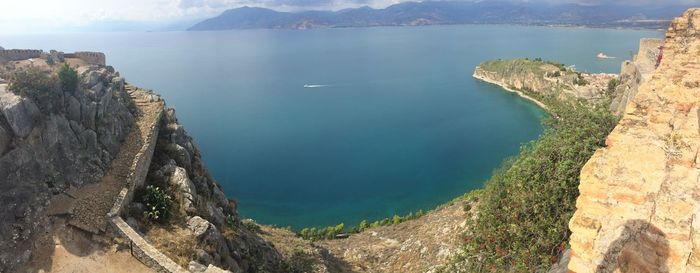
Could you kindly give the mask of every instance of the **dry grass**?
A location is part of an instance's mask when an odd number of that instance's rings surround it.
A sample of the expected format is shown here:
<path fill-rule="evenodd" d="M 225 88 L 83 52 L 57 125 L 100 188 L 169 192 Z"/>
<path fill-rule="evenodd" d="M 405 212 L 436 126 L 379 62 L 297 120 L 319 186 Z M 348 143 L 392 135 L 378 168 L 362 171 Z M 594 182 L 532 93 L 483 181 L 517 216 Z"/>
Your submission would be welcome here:
<path fill-rule="evenodd" d="M 187 229 L 177 226 L 170 226 L 166 228 L 158 225 L 152 225 L 147 227 L 146 238 L 151 244 L 167 256 L 180 265 L 186 268 L 194 253 L 194 250 L 197 246 L 197 241 Z"/>

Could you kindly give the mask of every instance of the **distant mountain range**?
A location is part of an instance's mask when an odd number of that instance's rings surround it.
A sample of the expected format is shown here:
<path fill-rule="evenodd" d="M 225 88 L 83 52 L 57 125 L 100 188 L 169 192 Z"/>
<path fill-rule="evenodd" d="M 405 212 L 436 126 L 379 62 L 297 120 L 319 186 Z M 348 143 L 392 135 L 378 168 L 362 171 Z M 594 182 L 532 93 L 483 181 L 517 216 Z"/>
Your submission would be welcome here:
<path fill-rule="evenodd" d="M 300 29 L 334 27 L 398 26 L 415 25 L 459 24 L 513 24 L 536 25 L 557 25 L 605 27 L 665 28 L 670 19 L 686 10 L 689 6 L 676 5 L 672 6 L 635 6 L 619 4 L 586 5 L 574 4 L 557 4 L 492 0 L 472 2 L 458 1 L 439 1 L 407 2 L 393 5 L 383 9 L 375 9 L 367 7 L 334 11 L 281 12 L 264 8 L 245 7 L 227 10 L 220 15 L 203 21 L 189 28 L 188 30 L 217 30 L 263 28 Z"/>

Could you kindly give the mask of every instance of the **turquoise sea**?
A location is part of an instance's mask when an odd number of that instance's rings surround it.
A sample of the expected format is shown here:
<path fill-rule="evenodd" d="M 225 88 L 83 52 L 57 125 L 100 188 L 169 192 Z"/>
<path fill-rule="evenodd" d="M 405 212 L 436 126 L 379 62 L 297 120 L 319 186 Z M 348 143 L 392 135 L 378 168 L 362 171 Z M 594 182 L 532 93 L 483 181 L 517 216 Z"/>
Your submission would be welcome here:
<path fill-rule="evenodd" d="M 451 26 L 354 28 L 305 30 L 245 30 L 214 32 L 181 32 L 0 35 L 0 46 L 7 48 L 36 48 L 68 51 L 90 50 L 106 52 L 108 62 L 123 74 L 130 83 L 156 90 L 176 109 L 180 121 L 195 139 L 212 174 L 224 187 L 228 195 L 238 201 L 241 214 L 263 223 L 294 227 L 323 226 L 343 222 L 352 226 L 363 219 L 372 220 L 422 209 L 430 209 L 470 190 L 479 188 L 504 159 L 517 153 L 521 145 L 537 138 L 542 131 L 541 118 L 545 115 L 536 106 L 498 88 L 471 78 L 474 66 L 487 59 L 523 57 L 551 59 L 574 65 L 581 71 L 618 73 L 620 62 L 637 50 L 638 40 L 644 37 L 662 37 L 662 33 L 653 31 L 513 26 L 508 25 L 457 25 Z M 600 60 L 595 57 L 599 51 L 619 59 Z"/>

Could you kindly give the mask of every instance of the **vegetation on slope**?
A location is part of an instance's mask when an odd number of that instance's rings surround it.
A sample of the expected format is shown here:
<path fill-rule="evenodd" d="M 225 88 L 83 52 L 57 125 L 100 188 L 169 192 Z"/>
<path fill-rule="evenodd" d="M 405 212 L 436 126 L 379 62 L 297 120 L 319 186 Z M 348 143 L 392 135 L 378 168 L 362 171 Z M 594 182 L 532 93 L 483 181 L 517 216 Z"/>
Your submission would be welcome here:
<path fill-rule="evenodd" d="M 10 73 L 2 76 L 8 77 L 10 82 L 9 86 L 9 90 L 15 94 L 23 97 L 27 97 L 35 103 L 41 112 L 47 115 L 60 113 L 64 110 L 63 99 L 63 92 L 73 93 L 78 89 L 79 81 L 79 77 L 77 71 L 64 63 L 56 72 L 50 71 L 44 71 L 37 68 L 31 68 Z"/>
<path fill-rule="evenodd" d="M 562 101 L 549 96 L 537 98 L 546 104 L 553 115 L 545 120 L 546 130 L 539 139 L 521 148 L 519 155 L 506 161 L 486 184 L 479 198 L 479 204 L 474 217 L 468 220 L 467 231 L 463 236 L 464 242 L 463 253 L 445 268 L 445 272 L 535 272 L 546 271 L 556 261 L 558 256 L 566 247 L 569 236 L 568 222 L 574 211 L 578 190 L 580 170 L 596 150 L 604 145 L 605 138 L 617 123 L 617 119 L 607 110 L 606 104 L 591 105 L 585 102 L 571 99 Z M 531 95 L 538 95 L 524 90 Z"/>
<path fill-rule="evenodd" d="M 395 215 L 390 218 L 386 218 L 369 223 L 367 220 L 362 220 L 357 226 L 349 229 L 342 223 L 322 228 L 302 228 L 297 235 L 305 239 L 310 240 L 334 239 L 341 235 L 349 233 L 353 234 L 361 232 L 367 229 L 372 228 L 397 224 L 410 220 L 416 219 L 425 215 L 426 213 L 422 210 L 415 211 L 403 216 Z"/>

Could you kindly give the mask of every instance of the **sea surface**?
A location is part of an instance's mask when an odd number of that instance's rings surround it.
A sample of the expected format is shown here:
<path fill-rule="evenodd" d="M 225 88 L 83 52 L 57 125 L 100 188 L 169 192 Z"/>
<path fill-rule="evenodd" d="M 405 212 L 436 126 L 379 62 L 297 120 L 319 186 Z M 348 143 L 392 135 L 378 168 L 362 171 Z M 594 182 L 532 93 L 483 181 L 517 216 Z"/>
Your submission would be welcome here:
<path fill-rule="evenodd" d="M 524 57 L 549 59 L 575 65 L 579 71 L 618 73 L 621 62 L 637 50 L 639 38 L 662 37 L 662 32 L 650 31 L 575 28 L 530 27 L 503 25 L 456 25 L 452 26 L 352 28 L 305 30 L 244 30 L 213 32 L 172 32 L 0 35 L 0 46 L 7 48 L 26 48 L 55 49 L 68 52 L 87 50 L 106 52 L 108 64 L 114 66 L 130 83 L 158 91 L 176 111 L 180 121 L 194 138 L 209 169 L 230 197 L 238 200 L 240 213 L 261 223 L 295 227 L 324 226 L 342 222 L 354 226 L 362 219 L 372 220 L 434 207 L 466 192 L 481 187 L 503 160 L 518 153 L 520 146 L 537 138 L 543 129 L 540 123 L 545 114 L 534 105 L 497 87 L 472 79 L 473 67 L 488 59 Z M 603 60 L 595 58 L 599 51 L 618 58 Z"/>

